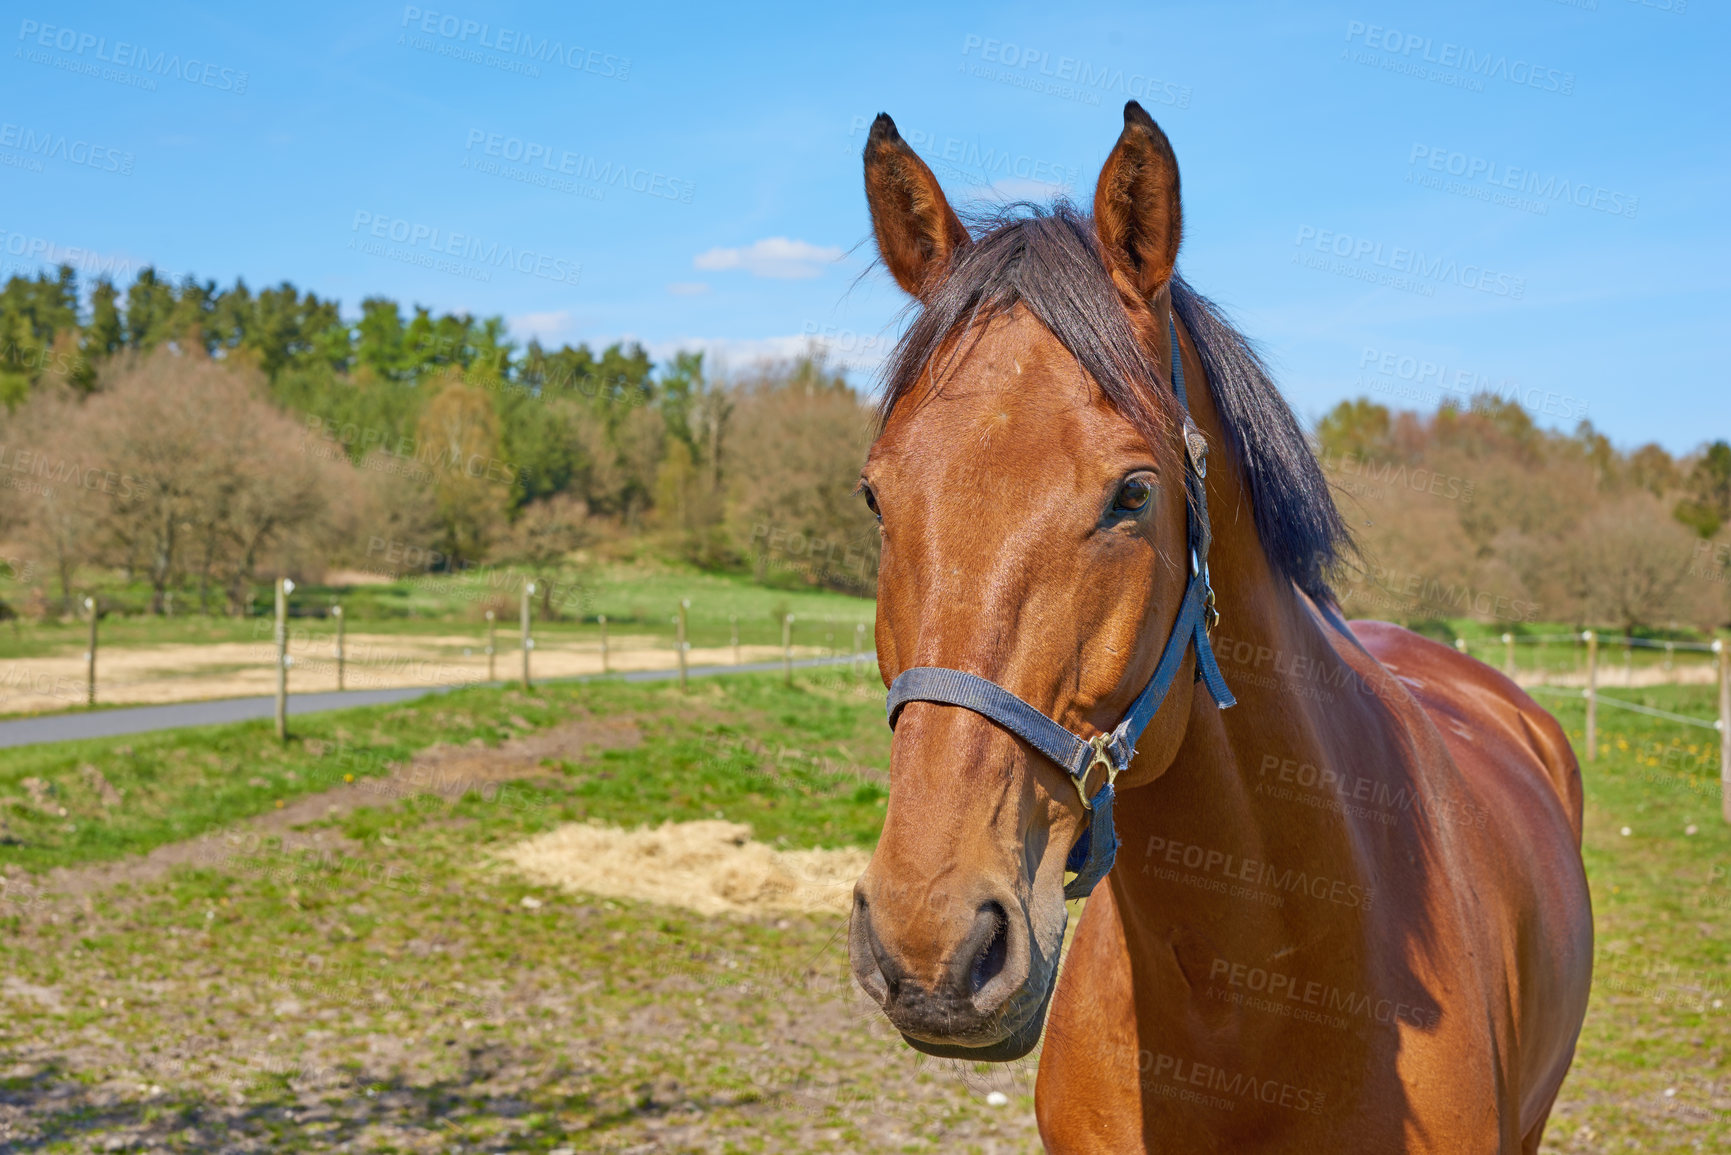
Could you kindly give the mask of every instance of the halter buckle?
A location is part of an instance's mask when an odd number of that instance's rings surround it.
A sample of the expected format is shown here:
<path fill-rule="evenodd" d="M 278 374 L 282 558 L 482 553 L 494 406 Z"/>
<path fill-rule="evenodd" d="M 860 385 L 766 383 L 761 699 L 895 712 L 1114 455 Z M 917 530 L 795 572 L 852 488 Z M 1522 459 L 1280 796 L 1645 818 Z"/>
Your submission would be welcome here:
<path fill-rule="evenodd" d="M 1119 771 L 1107 752 L 1113 737 L 1108 733 L 1100 733 L 1087 741 L 1094 753 L 1088 765 L 1075 781 L 1078 792 L 1085 812 L 1091 812 L 1093 808 L 1087 789 L 1087 780 L 1096 765 L 1105 765 L 1107 772 L 1107 785 L 1113 785 Z"/>
<path fill-rule="evenodd" d="M 1220 620 L 1220 615 L 1216 606 L 1216 596 L 1210 584 L 1205 590 L 1203 601 L 1205 618 L 1204 623 L 1206 634 L 1211 637 Z"/>

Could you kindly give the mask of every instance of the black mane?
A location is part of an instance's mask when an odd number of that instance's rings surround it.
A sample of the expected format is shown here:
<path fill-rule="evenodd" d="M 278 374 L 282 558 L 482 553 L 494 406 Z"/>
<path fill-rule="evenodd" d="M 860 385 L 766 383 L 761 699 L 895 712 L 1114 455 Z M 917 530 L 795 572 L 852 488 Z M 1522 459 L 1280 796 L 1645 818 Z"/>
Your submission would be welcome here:
<path fill-rule="evenodd" d="M 1154 442 L 1179 419 L 1174 398 L 1134 334 L 1117 292 L 1106 273 L 1091 220 L 1063 200 L 1048 208 L 1015 205 L 1011 213 L 971 222 L 975 242 L 960 251 L 950 275 L 917 316 L 888 362 L 879 414 L 879 427 L 956 334 L 959 339 L 946 356 L 959 361 L 991 320 L 1021 303 L 1061 342 L 1116 407 Z M 1352 548 L 1351 536 L 1305 435 L 1252 344 L 1227 321 L 1218 307 L 1174 274 L 1171 290 L 1174 311 L 1196 346 L 1224 426 L 1227 448 L 1244 473 L 1259 539 L 1273 568 L 1322 604 L 1335 602 L 1326 575 Z"/>

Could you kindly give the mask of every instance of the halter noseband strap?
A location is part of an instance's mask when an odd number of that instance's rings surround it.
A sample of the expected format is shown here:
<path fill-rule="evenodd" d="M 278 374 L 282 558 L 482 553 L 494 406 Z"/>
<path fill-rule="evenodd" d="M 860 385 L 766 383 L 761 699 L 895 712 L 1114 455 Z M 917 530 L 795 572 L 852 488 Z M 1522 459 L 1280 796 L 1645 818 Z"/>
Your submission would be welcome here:
<path fill-rule="evenodd" d="M 987 717 L 1028 742 L 1059 766 L 1073 781 L 1091 822 L 1066 859 L 1066 869 L 1078 876 L 1063 888 L 1066 899 L 1085 897 L 1113 865 L 1117 844 L 1112 818 L 1115 779 L 1135 757 L 1135 745 L 1165 699 L 1189 646 L 1195 644 L 1197 677 L 1221 709 L 1236 704 L 1210 647 L 1209 632 L 1218 620 L 1207 567 L 1211 535 L 1203 479 L 1206 474 L 1205 442 L 1189 416 L 1177 330 L 1169 315 L 1172 388 L 1184 413 L 1186 509 L 1191 573 L 1169 637 L 1149 681 L 1113 732 L 1084 740 L 1008 690 L 979 675 L 941 667 L 913 667 L 902 672 L 890 686 L 887 703 L 888 721 L 893 730 L 902 707 L 912 700 L 960 706 Z M 1091 798 L 1087 791 L 1087 778 L 1095 765 L 1106 766 L 1106 780 Z"/>

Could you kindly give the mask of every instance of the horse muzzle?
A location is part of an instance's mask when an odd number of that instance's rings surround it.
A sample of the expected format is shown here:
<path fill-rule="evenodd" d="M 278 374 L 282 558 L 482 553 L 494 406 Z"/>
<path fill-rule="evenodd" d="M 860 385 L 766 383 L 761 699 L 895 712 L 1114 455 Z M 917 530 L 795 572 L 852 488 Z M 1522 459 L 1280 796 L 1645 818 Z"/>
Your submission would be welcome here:
<path fill-rule="evenodd" d="M 984 892 L 960 900 L 926 891 L 911 910 L 891 900 L 887 890 L 873 886 L 870 870 L 856 887 L 849 937 L 850 961 L 857 981 L 911 1046 L 936 1056 L 1005 1062 L 1025 1055 L 1039 1040 L 1057 969 L 1044 963 L 1047 955 L 1055 962 L 1056 950 L 1038 951 L 1025 908 L 1010 895 Z M 945 948 L 916 957 L 909 948 L 915 944 L 928 948 L 934 943 L 948 943 Z"/>

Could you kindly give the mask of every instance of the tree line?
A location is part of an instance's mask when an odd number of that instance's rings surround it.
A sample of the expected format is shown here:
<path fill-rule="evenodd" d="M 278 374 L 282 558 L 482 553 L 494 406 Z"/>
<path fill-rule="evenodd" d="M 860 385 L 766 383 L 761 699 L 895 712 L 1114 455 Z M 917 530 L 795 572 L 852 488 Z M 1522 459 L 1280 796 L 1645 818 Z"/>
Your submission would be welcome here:
<path fill-rule="evenodd" d="M 243 611 L 260 575 L 354 569 L 399 574 L 507 562 L 550 574 L 577 548 L 651 549 L 709 567 L 748 567 L 762 580 L 812 581 L 868 595 L 875 586 L 876 525 L 852 491 L 873 423 L 867 402 L 819 360 L 804 358 L 714 380 L 697 353 L 654 364 L 640 346 L 519 345 L 499 317 L 475 318 L 369 296 L 349 320 L 334 302 L 286 283 L 259 291 L 142 271 L 124 289 L 102 279 L 83 292 L 72 267 L 7 281 L 0 303 L 0 539 L 22 543 L 47 612 L 72 606 L 81 569 L 98 566 L 148 587 L 150 608 L 165 611 L 178 591 L 204 611 Z M 1731 588 L 1731 445 L 1721 439 L 1679 459 L 1654 443 L 1623 452 L 1585 420 L 1570 434 L 1540 429 L 1520 406 L 1489 393 L 1427 414 L 1393 410 L 1366 398 L 1341 403 L 1314 427 L 1315 448 L 1361 544 L 1361 558 L 1335 576 L 1347 611 L 1382 616 L 1597 622 L 1631 630 L 1724 623 Z"/>
<path fill-rule="evenodd" d="M 243 610 L 259 573 L 349 568 L 458 570 L 493 560 L 551 566 L 582 544 L 648 536 L 663 551 L 705 566 L 751 566 L 865 592 L 875 568 L 875 523 L 851 493 L 870 431 L 870 409 L 842 377 L 810 357 L 712 380 L 700 354 L 682 353 L 656 366 L 639 345 L 545 347 L 511 340 L 503 319 L 403 308 L 383 296 L 364 299 L 358 319 L 344 319 L 336 303 L 286 283 L 254 293 L 245 283 L 169 282 L 147 267 L 124 289 L 100 279 L 83 295 L 74 269 L 65 267 L 30 278 L 14 276 L 0 293 L 0 481 L 0 532 L 26 542 L 60 608 L 70 605 L 80 566 L 105 567 L 149 586 L 151 609 L 165 611 L 178 590 L 206 609 Z M 853 570 L 814 559 L 812 543 L 848 543 Z"/>
<path fill-rule="evenodd" d="M 1623 452 L 1585 419 L 1569 434 L 1539 428 L 1525 409 L 1490 392 L 1428 414 L 1392 410 L 1367 398 L 1341 402 L 1314 429 L 1318 455 L 1357 536 L 1362 557 L 1338 582 L 1348 612 L 1404 608 L 1408 618 L 1481 617 L 1513 626 L 1536 621 L 1612 626 L 1629 633 L 1680 628 L 1713 628 L 1731 620 L 1731 444 L 1720 438 L 1679 459 L 1654 443 Z"/>

